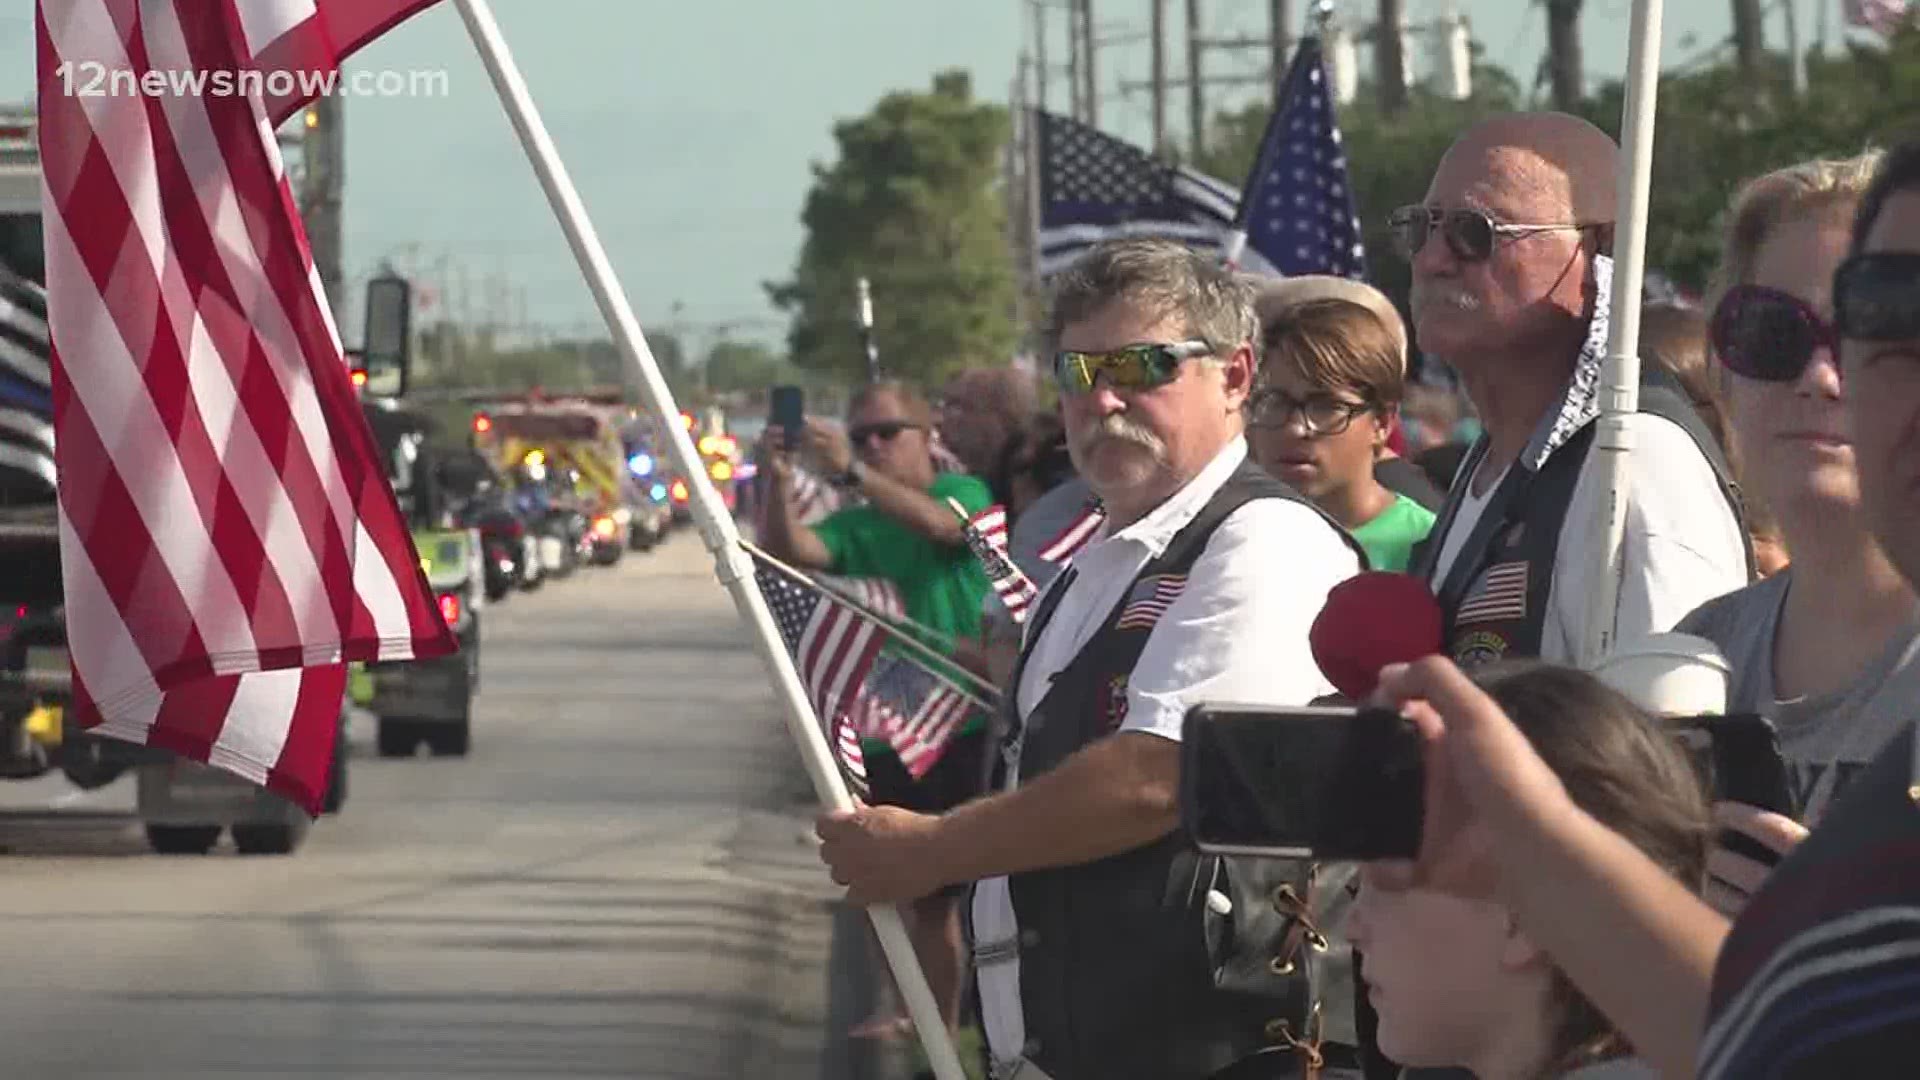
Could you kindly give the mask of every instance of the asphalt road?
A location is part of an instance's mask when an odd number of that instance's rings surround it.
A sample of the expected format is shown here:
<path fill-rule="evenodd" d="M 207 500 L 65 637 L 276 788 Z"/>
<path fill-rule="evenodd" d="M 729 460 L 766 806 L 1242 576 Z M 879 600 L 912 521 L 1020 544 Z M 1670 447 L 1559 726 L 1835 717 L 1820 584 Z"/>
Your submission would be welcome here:
<path fill-rule="evenodd" d="M 238 857 L 226 842 L 209 857 L 150 856 L 131 812 L 131 779 L 85 794 L 54 778 L 0 785 L 0 924 L 8 928 L 0 1009 L 0 1077 L 582 1077 L 723 1078 L 820 1076 L 834 892 L 808 841 L 809 793 L 754 656 L 694 534 L 684 529 L 659 550 L 515 597 L 484 612 L 483 679 L 470 758 L 377 760 L 370 717 L 355 717 L 348 803 L 290 857 Z"/>

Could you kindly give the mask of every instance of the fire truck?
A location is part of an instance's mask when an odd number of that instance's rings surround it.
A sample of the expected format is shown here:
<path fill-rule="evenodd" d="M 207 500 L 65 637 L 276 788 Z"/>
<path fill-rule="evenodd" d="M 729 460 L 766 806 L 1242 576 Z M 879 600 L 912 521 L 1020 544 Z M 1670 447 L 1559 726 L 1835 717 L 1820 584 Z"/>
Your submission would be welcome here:
<path fill-rule="evenodd" d="M 662 536 L 666 522 L 665 505 L 672 496 L 671 483 L 658 477 L 660 450 L 618 390 L 550 394 L 537 390 L 511 397 L 493 395 L 481 401 L 472 416 L 472 442 L 514 486 L 525 507 L 548 521 L 549 538 L 564 527 L 553 522 L 574 514 L 585 521 L 584 536 L 566 539 L 580 545 L 579 555 L 600 566 L 616 563 L 627 549 L 650 549 Z"/>

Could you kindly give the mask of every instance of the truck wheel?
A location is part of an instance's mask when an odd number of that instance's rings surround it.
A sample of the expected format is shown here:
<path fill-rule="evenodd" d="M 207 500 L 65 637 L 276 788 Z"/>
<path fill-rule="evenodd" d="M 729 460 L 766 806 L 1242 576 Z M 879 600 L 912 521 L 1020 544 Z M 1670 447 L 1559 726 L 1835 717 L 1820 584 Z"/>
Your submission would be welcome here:
<path fill-rule="evenodd" d="M 147 823 L 145 831 L 149 844 L 156 853 L 167 855 L 206 855 L 218 841 L 222 828 L 216 825 L 167 826 Z"/>
<path fill-rule="evenodd" d="M 307 823 L 303 820 L 294 823 L 239 825 L 231 826 L 236 849 L 243 855 L 287 855 L 298 849 L 307 832 Z"/>
<path fill-rule="evenodd" d="M 420 731 L 412 721 L 382 717 L 378 722 L 377 747 L 380 757 L 412 757 L 420 738 Z"/>
<path fill-rule="evenodd" d="M 330 769 L 328 785 L 323 797 L 322 814 L 339 814 L 347 795 L 348 782 L 346 761 L 348 750 L 344 730 L 337 744 L 333 762 Z"/>
<path fill-rule="evenodd" d="M 437 725 L 427 734 L 426 739 L 433 756 L 444 756 L 463 757 L 468 755 L 470 747 L 470 733 L 471 727 L 470 714 L 453 724 Z"/>

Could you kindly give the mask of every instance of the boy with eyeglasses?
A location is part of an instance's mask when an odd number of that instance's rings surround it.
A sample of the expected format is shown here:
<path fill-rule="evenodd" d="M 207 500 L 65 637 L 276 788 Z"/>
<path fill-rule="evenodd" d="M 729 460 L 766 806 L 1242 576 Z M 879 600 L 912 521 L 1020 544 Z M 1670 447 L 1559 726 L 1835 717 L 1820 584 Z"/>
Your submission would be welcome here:
<path fill-rule="evenodd" d="M 1401 338 L 1381 315 L 1354 301 L 1329 296 L 1283 307 L 1263 322 L 1261 372 L 1246 409 L 1250 452 L 1263 468 L 1315 502 L 1353 535 L 1366 551 L 1373 570 L 1405 571 L 1413 546 L 1430 531 L 1436 515 L 1413 498 L 1390 489 L 1378 479 L 1377 467 L 1403 395 L 1405 372 Z"/>

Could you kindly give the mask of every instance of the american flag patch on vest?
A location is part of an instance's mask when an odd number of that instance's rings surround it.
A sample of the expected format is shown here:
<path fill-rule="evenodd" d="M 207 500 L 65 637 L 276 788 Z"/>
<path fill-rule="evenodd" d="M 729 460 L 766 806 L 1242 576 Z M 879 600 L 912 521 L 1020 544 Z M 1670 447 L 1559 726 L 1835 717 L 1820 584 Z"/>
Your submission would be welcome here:
<path fill-rule="evenodd" d="M 1154 626 L 1183 591 L 1187 582 L 1187 574 L 1164 574 L 1143 578 L 1134 585 L 1115 624 L 1115 630 L 1148 629 Z"/>
<path fill-rule="evenodd" d="M 1455 624 L 1522 619 L 1526 618 L 1529 565 L 1524 559 L 1498 564 L 1488 569 L 1482 578 L 1466 595 L 1455 616 Z"/>

